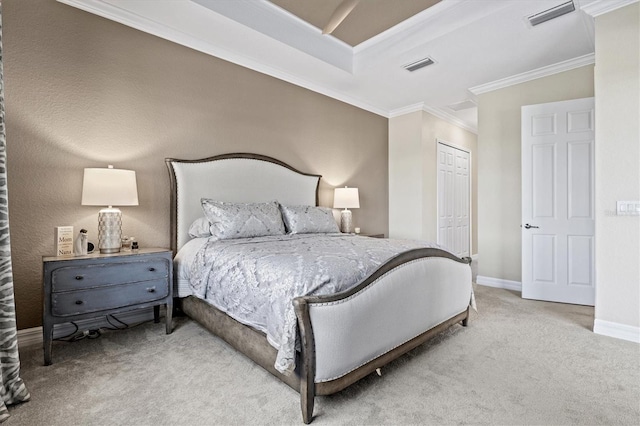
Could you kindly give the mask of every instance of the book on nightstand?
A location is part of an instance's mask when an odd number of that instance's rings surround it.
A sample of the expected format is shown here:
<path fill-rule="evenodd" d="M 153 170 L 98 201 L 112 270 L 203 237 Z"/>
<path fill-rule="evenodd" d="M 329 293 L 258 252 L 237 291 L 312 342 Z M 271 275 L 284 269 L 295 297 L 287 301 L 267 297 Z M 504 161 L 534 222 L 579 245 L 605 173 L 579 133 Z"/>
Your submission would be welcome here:
<path fill-rule="evenodd" d="M 55 236 L 55 250 L 56 256 L 73 256 L 74 253 L 73 248 L 73 226 L 60 226 L 55 228 L 54 232 Z"/>

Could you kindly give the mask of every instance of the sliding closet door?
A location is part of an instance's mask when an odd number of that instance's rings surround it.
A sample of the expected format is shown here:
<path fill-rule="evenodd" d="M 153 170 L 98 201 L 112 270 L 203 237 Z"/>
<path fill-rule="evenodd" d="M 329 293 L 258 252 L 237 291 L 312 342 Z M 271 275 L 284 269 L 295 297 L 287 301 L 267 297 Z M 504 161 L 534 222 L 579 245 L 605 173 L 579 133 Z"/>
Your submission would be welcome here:
<path fill-rule="evenodd" d="M 470 256 L 470 156 L 469 152 L 459 149 L 438 141 L 437 147 L 438 175 L 438 243 L 459 256 Z"/>

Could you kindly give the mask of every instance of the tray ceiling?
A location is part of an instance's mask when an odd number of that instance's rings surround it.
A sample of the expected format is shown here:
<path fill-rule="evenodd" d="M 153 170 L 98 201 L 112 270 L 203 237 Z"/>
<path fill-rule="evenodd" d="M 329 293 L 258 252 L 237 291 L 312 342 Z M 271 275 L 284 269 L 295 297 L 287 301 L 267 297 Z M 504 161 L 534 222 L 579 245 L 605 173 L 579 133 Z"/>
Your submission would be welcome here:
<path fill-rule="evenodd" d="M 626 5 L 638 0 L 574 0 L 576 11 L 534 27 L 529 24 L 527 17 L 566 2 L 557 0 L 362 0 L 332 35 L 322 35 L 320 28 L 340 0 L 249 0 L 239 1 L 217 0 L 57 0 L 64 3 L 326 95 L 387 117 L 418 110 L 427 111 L 471 131 L 477 129 L 477 109 L 473 106 L 478 93 L 589 64 L 594 63 L 594 21 L 583 9 Z M 433 64 L 411 73 L 402 67 L 429 56 Z"/>
<path fill-rule="evenodd" d="M 441 0 L 361 0 L 332 34 L 335 37 L 350 45 L 355 46 L 389 29 L 436 4 Z M 271 0 L 271 2 L 321 30 L 326 24 L 335 10 L 343 0 Z"/>

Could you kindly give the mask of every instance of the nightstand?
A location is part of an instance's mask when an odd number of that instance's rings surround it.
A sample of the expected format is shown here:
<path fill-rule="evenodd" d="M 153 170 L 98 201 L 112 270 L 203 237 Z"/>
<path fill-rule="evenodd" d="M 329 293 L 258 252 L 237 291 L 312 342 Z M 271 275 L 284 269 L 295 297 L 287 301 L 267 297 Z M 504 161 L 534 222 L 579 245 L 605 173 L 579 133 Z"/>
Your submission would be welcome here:
<path fill-rule="evenodd" d="M 43 257 L 43 327 L 44 361 L 45 365 L 50 365 L 54 324 L 66 323 L 72 321 L 103 316 L 146 307 L 154 306 L 154 320 L 159 323 L 159 308 L 162 304 L 166 305 L 166 334 L 172 333 L 173 283 L 173 274 L 172 251 L 161 248 L 146 248 L 135 252 L 129 251 L 110 254 L 94 254 L 72 257 Z"/>

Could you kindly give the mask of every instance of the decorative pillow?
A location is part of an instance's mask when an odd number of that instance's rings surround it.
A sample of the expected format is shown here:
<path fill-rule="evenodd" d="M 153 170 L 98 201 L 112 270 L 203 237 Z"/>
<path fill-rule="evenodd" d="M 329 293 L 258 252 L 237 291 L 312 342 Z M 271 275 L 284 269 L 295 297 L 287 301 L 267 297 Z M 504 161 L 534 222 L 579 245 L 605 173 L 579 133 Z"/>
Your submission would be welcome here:
<path fill-rule="evenodd" d="M 279 206 L 276 201 L 265 203 L 237 203 L 223 202 L 202 198 L 201 202 L 205 215 L 211 224 L 210 229 L 211 235 L 220 239 L 244 238 L 286 234 Z"/>
<path fill-rule="evenodd" d="M 211 225 L 209 221 L 206 217 L 202 217 L 197 219 L 193 222 L 189 228 L 188 233 L 192 238 L 205 238 L 211 236 L 210 227 Z"/>
<path fill-rule="evenodd" d="M 282 214 L 288 232 L 292 234 L 315 233 L 336 233 L 340 232 L 337 224 L 333 216 L 332 210 L 328 208 L 311 206 L 287 206 L 281 205 Z"/>

